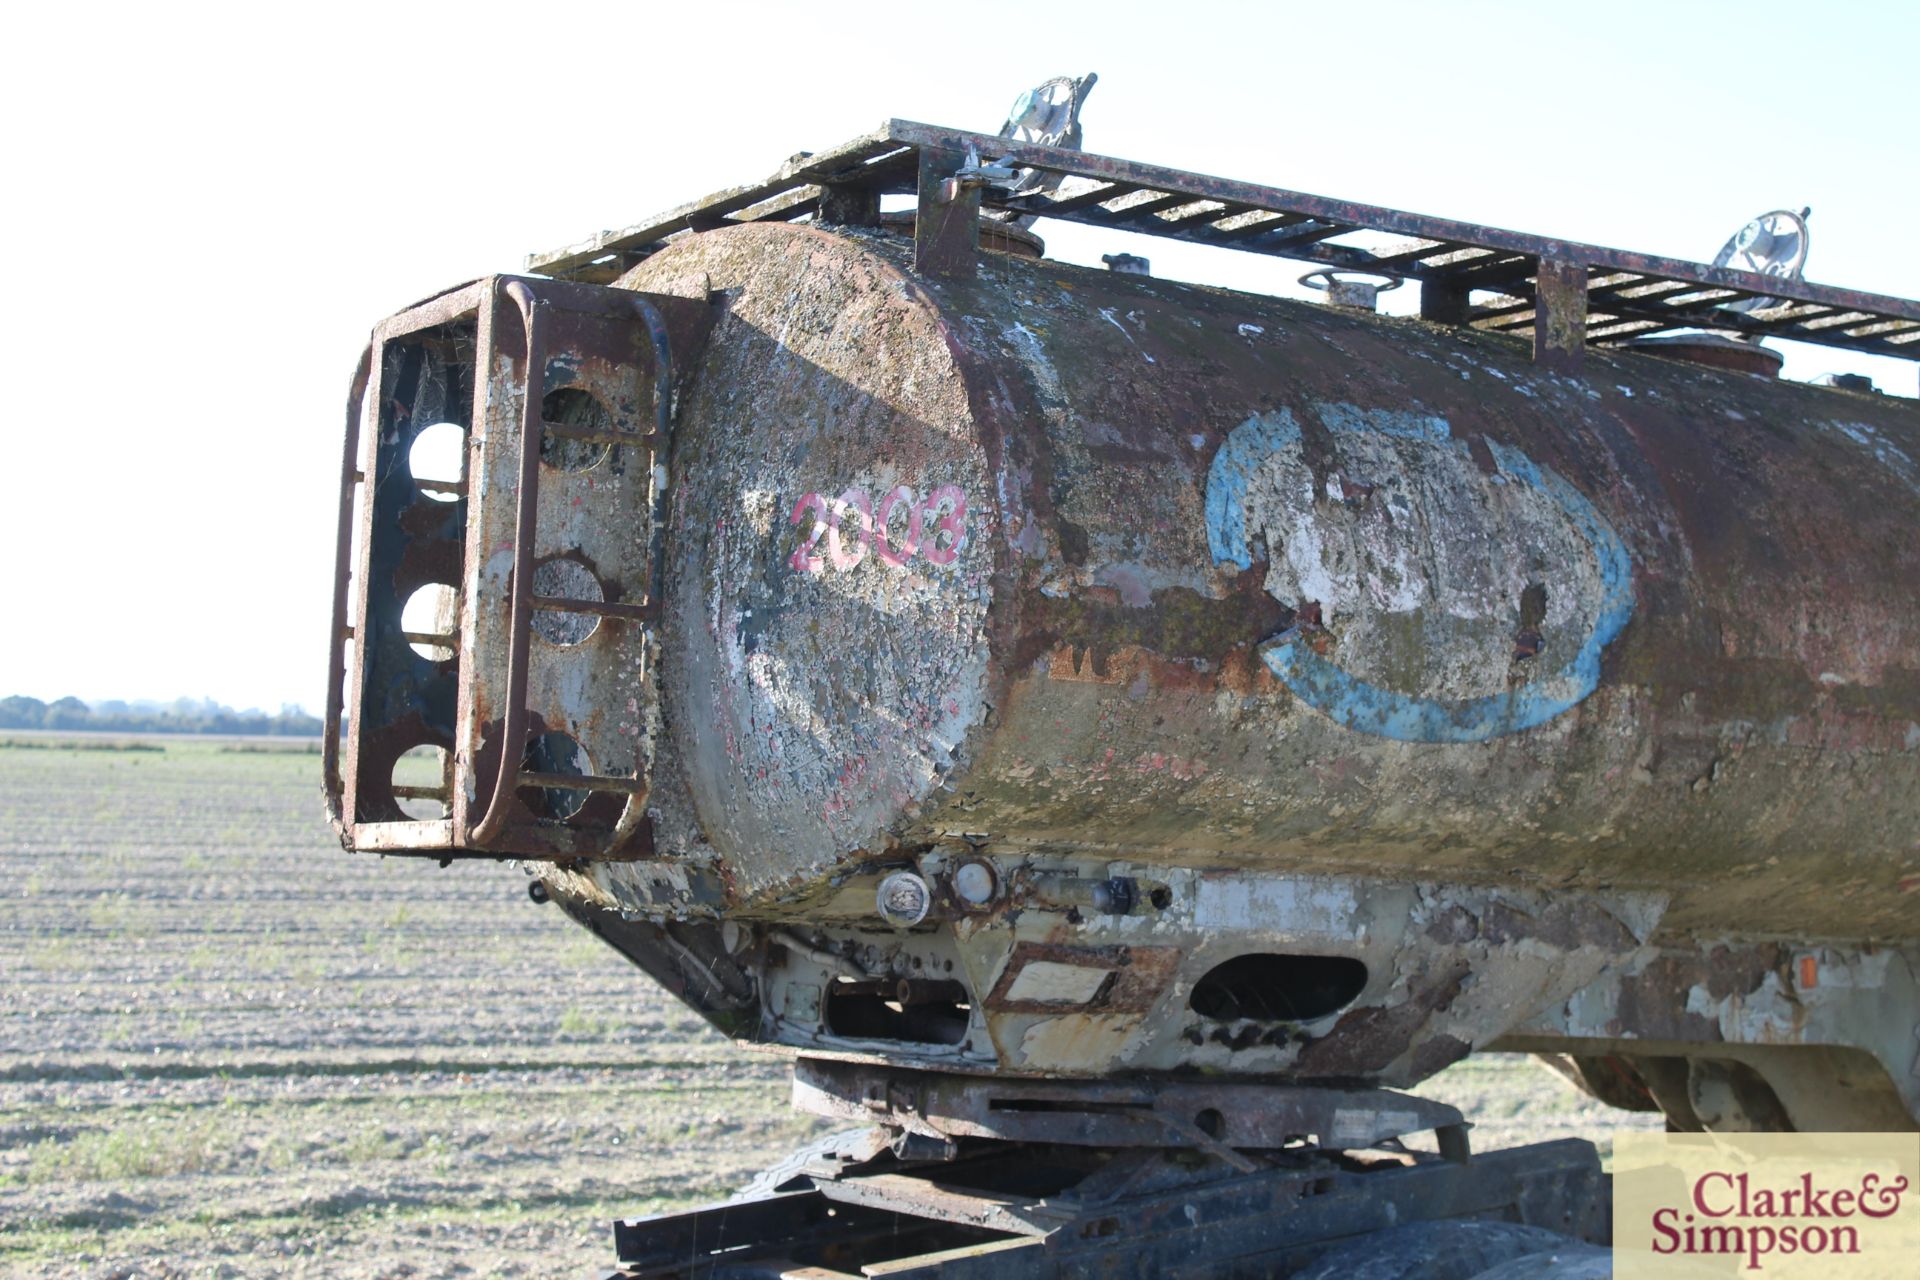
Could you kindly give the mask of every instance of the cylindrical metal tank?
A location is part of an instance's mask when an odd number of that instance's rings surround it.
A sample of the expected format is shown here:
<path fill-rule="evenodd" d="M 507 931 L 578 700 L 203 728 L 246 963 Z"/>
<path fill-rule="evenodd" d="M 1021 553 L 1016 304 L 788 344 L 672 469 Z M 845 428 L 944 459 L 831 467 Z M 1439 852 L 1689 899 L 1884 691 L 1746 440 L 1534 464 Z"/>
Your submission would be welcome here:
<path fill-rule="evenodd" d="M 972 281 L 912 275 L 910 243 L 884 234 L 762 224 L 688 238 L 646 261 L 620 283 L 663 293 L 710 287 L 725 304 L 675 424 L 662 675 L 667 727 L 656 761 L 663 851 L 715 856 L 735 906 L 800 894 L 850 864 L 962 834 L 1004 849 L 1101 852 L 1136 862 L 1662 891 L 1667 929 L 1911 939 L 1920 915 L 1910 878 L 1920 820 L 1920 420 L 1911 403 L 1594 350 L 1577 377 L 1545 373 L 1507 341 L 1459 329 L 992 254 Z"/>

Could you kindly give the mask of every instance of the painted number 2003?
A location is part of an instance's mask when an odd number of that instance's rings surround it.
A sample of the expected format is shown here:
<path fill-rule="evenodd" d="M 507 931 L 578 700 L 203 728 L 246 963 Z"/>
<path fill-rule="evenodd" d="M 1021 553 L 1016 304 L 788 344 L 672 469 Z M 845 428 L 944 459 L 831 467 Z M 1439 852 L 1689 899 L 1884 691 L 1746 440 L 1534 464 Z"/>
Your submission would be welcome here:
<path fill-rule="evenodd" d="M 923 502 L 908 485 L 898 485 L 874 502 L 866 490 L 852 487 L 832 500 L 815 491 L 802 494 L 791 511 L 790 525 L 801 525 L 811 512 L 812 526 L 805 540 L 787 561 L 796 572 L 820 573 L 829 565 L 842 572 L 859 566 L 870 550 L 882 563 L 902 568 L 917 555 L 938 566 L 954 562 L 963 546 L 968 505 L 965 493 L 956 485 L 940 485 Z"/>

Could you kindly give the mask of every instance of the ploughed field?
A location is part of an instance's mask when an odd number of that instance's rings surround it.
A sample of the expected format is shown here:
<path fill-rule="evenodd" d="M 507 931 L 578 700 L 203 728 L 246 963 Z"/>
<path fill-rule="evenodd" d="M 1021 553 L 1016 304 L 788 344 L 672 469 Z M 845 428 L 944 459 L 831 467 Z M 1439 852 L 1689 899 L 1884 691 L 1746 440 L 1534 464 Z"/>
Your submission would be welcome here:
<path fill-rule="evenodd" d="M 321 814 L 318 754 L 300 744 L 103 739 L 78 750 L 55 738 L 0 738 L 0 1277 L 217 1277 L 584 1276 L 611 1262 L 610 1220 L 722 1198 L 770 1161 L 828 1126 L 789 1111 L 783 1062 L 733 1047 L 554 908 L 533 905 L 518 868 L 344 855 Z M 1421 1090 L 1467 1109 L 1480 1147 L 1659 1124 L 1599 1106 L 1529 1060 L 1491 1055 L 1459 1064 Z"/>

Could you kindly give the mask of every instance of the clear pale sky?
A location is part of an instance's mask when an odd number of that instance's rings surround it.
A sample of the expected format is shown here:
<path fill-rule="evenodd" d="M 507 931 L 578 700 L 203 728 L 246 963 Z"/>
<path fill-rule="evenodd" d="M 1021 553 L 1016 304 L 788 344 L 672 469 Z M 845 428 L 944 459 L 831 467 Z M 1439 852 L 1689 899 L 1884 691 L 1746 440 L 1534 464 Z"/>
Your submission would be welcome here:
<path fill-rule="evenodd" d="M 1100 73 L 1084 117 L 1088 150 L 1546 234 L 1703 260 L 1754 213 L 1813 205 L 1809 279 L 1920 297 L 1920 154 L 1913 88 L 1920 66 L 1920 3 L 1270 4 L 406 4 L 382 5 L 21 5 L 3 28 L 6 194 L 0 224 L 12 258 L 5 312 L 7 463 L 0 513 L 0 696 L 211 697 L 241 706 L 321 705 L 342 410 L 347 378 L 370 325 L 421 296 L 716 189 L 762 178 L 793 152 L 827 148 L 894 116 L 994 131 L 1017 92 L 1054 74 Z M 1272 290 L 1306 268 L 1151 243 L 1155 273 Z M 1913 396 L 1915 369 L 1817 352 L 1790 355 L 1790 376 L 1859 367 Z M 1095 262 L 1121 238 L 1040 224 L 1058 256 Z"/>

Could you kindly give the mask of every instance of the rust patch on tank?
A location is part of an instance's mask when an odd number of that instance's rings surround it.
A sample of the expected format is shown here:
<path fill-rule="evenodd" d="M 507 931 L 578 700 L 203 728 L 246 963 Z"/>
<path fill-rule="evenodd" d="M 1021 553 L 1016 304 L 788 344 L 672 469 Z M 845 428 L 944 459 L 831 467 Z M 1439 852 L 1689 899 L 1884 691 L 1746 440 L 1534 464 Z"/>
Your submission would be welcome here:
<path fill-rule="evenodd" d="M 992 992 L 986 997 L 985 1007 L 993 1013 L 1143 1012 L 1155 1002 L 1180 964 L 1181 952 L 1176 948 L 1124 946 L 1072 946 L 1048 943 L 1024 942 L 1017 944 Z M 1060 999 L 1023 998 L 1022 984 L 1032 966 L 1050 967 L 1090 975 L 1084 993 L 1073 990 L 1070 978 L 1060 982 Z"/>
<path fill-rule="evenodd" d="M 1699 989 L 1716 1004 L 1757 993 L 1769 976 L 1784 975 L 1789 953 L 1777 944 L 1765 943 L 1742 946 L 1718 945 L 1699 953 L 1664 953 L 1636 973 L 1621 977 L 1610 1032 L 1629 1032 L 1640 1039 L 1715 1042 L 1725 1039 L 1718 1018 L 1692 1008 L 1691 993 Z"/>
<path fill-rule="evenodd" d="M 1094 679 L 1108 680 L 1111 656 L 1126 649 L 1145 651 L 1173 661 L 1203 660 L 1211 667 L 1221 666 L 1232 652 L 1291 624 L 1291 612 L 1265 593 L 1234 593 L 1223 599 L 1209 599 L 1187 588 L 1169 588 L 1154 592 L 1149 606 L 1141 609 L 1085 591 L 1067 598 L 1031 597 L 1023 610 L 1022 648 L 1038 653 L 1065 647 L 1074 653 L 1073 670 L 1078 674 L 1083 654 Z M 1171 687 L 1191 687 L 1190 682 L 1181 681 Z"/>
<path fill-rule="evenodd" d="M 1465 959 L 1456 958 L 1439 972 L 1423 976 L 1399 1003 L 1354 1009 L 1342 1015 L 1332 1030 L 1303 1047 L 1294 1065 L 1300 1075 L 1327 1077 L 1375 1075 L 1408 1051 L 1415 1038 L 1436 1013 L 1445 1012 L 1459 994 L 1471 967 Z"/>

